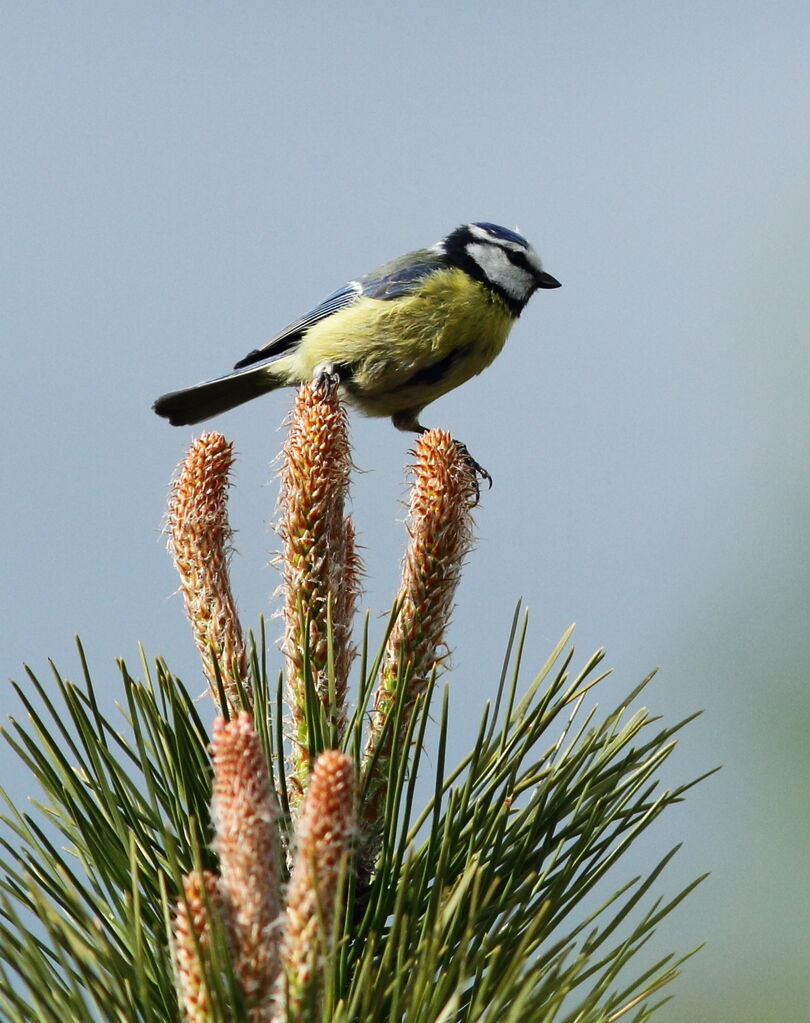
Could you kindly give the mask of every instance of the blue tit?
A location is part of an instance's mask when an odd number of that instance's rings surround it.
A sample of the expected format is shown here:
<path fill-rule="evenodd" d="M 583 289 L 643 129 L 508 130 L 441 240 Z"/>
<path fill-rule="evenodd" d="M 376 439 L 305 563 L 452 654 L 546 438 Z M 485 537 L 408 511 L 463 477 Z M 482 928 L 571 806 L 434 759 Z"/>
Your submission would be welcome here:
<path fill-rule="evenodd" d="M 158 397 L 153 410 L 174 425 L 192 425 L 283 386 L 294 386 L 326 374 L 338 380 L 342 398 L 368 416 L 388 416 L 398 429 L 422 433 L 419 415 L 428 404 L 483 371 L 501 351 L 511 327 L 536 289 L 559 288 L 559 282 L 543 270 L 539 256 L 522 235 L 488 222 L 461 225 L 432 247 L 411 252 L 345 285 L 236 364 L 233 373 Z M 473 468 L 488 476 L 470 459 Z"/>

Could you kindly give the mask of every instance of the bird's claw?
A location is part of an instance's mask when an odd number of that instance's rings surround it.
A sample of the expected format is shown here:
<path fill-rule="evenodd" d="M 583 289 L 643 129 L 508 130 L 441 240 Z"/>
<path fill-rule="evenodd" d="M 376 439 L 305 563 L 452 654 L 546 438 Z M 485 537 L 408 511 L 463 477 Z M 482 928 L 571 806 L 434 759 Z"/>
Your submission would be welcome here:
<path fill-rule="evenodd" d="M 316 368 L 314 375 L 314 384 L 316 388 L 326 394 L 340 386 L 341 380 L 340 374 L 335 366 L 327 363 Z"/>
<path fill-rule="evenodd" d="M 471 475 L 474 487 L 474 498 L 473 505 L 477 505 L 480 500 L 480 489 L 479 478 L 487 483 L 488 489 L 492 488 L 493 482 L 492 478 L 488 471 L 471 455 L 467 447 L 463 442 L 455 441 L 456 447 L 467 466 Z"/>

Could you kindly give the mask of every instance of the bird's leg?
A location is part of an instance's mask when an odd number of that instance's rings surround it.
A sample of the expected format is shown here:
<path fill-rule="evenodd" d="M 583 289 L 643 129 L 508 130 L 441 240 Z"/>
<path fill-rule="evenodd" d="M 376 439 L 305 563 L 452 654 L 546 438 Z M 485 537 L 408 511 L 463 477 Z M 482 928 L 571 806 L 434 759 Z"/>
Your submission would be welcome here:
<path fill-rule="evenodd" d="M 474 481 L 475 493 L 475 504 L 479 504 L 480 494 L 479 478 L 487 482 L 489 490 L 493 482 L 491 475 L 472 456 L 467 447 L 463 442 L 454 439 L 453 443 L 469 469 Z M 418 422 L 418 411 L 408 410 L 396 413 L 392 417 L 392 423 L 399 430 L 421 434 L 427 432 L 428 428 Z"/>
<path fill-rule="evenodd" d="M 420 410 L 408 410 L 395 413 L 391 417 L 393 425 L 399 430 L 406 432 L 414 432 L 421 435 L 429 429 L 418 422 L 418 414 Z"/>

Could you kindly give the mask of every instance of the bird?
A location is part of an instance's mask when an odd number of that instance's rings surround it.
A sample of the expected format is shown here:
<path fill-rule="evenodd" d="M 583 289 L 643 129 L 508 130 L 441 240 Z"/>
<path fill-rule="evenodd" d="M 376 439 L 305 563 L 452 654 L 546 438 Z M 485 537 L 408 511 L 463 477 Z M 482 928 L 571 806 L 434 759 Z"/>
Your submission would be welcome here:
<path fill-rule="evenodd" d="M 431 247 L 409 252 L 344 285 L 236 363 L 231 373 L 158 397 L 153 410 L 175 426 L 194 425 L 276 389 L 326 378 L 338 385 L 341 398 L 367 416 L 390 417 L 395 428 L 422 434 L 428 429 L 418 420 L 426 405 L 480 373 L 499 355 L 513 325 L 536 290 L 560 288 L 560 282 L 545 271 L 535 249 L 517 232 L 485 221 L 461 225 Z M 491 478 L 459 442 L 472 470 L 490 482 Z"/>

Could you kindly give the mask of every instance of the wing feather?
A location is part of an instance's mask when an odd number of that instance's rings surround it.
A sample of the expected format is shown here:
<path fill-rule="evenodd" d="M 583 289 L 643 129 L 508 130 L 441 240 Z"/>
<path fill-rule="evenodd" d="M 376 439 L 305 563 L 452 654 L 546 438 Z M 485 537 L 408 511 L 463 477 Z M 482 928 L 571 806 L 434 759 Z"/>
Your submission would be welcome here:
<path fill-rule="evenodd" d="M 350 282 L 326 298 L 318 305 L 275 335 L 262 347 L 251 352 L 234 365 L 235 370 L 280 357 L 295 346 L 313 325 L 350 305 L 361 296 L 385 301 L 395 299 L 413 292 L 426 277 L 445 266 L 446 262 L 441 255 L 431 250 L 419 250 L 386 264 L 357 280 Z"/>
<path fill-rule="evenodd" d="M 284 328 L 270 339 L 264 346 L 251 352 L 234 365 L 235 370 L 264 361 L 269 361 L 282 355 L 296 345 L 306 331 L 314 324 L 351 304 L 360 295 L 359 282 L 351 282 L 329 296 L 307 313 Z"/>

